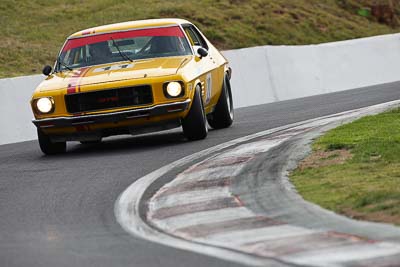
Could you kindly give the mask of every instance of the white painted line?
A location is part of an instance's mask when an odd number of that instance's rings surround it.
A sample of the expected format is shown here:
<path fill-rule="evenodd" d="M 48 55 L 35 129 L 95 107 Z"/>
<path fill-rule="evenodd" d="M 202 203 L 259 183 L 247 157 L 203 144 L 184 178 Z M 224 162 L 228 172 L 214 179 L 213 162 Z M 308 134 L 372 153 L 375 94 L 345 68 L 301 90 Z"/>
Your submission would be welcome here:
<path fill-rule="evenodd" d="M 152 212 L 157 210 L 157 209 L 170 207 L 179 206 L 183 204 L 191 204 L 200 202 L 209 201 L 226 198 L 228 197 L 232 197 L 228 187 L 215 187 L 217 188 L 212 188 L 201 190 L 182 192 L 167 196 L 158 198 L 156 196 L 152 198 L 149 204 L 149 211 Z"/>
<path fill-rule="evenodd" d="M 354 245 L 318 250 L 310 251 L 305 253 L 293 254 L 292 255 L 283 257 L 284 260 L 298 264 L 305 264 L 315 266 L 324 266 L 328 264 L 335 264 L 359 260 L 365 260 L 374 258 L 387 256 L 394 255 L 400 252 L 400 245 L 396 244 L 388 243 L 384 242 L 382 243 L 368 244 L 358 245 Z"/>
<path fill-rule="evenodd" d="M 269 151 L 272 148 L 280 144 L 286 140 L 286 139 L 282 138 L 284 139 L 274 140 L 263 140 L 246 144 L 242 145 L 230 150 L 229 152 L 224 153 L 224 155 L 228 155 L 230 157 L 249 156 L 253 156 L 257 154 Z"/>
<path fill-rule="evenodd" d="M 240 164 L 232 166 L 214 167 L 210 167 L 196 171 L 191 172 L 187 169 L 186 172 L 180 174 L 169 184 L 166 186 L 170 185 L 179 184 L 184 181 L 186 182 L 195 181 L 202 181 L 215 179 L 217 178 L 233 176 L 237 175 L 240 171 L 245 165 L 246 164 Z"/>
<path fill-rule="evenodd" d="M 237 207 L 235 208 L 228 208 L 216 210 L 199 212 L 188 214 L 181 215 L 161 220 L 153 220 L 153 223 L 158 227 L 162 229 L 166 229 L 171 232 L 173 232 L 180 228 L 209 223 L 215 223 L 237 219 L 251 217 L 255 216 L 253 212 L 246 208 L 242 207 Z"/>
<path fill-rule="evenodd" d="M 215 234 L 208 236 L 204 238 L 204 242 L 208 242 L 222 244 L 227 245 L 230 247 L 238 247 L 249 243 L 272 240 L 282 238 L 313 234 L 317 233 L 318 231 L 307 229 L 306 228 L 288 225 L 276 225 L 267 227 L 254 229 L 238 230 L 230 232 L 223 232 L 219 234 Z"/>

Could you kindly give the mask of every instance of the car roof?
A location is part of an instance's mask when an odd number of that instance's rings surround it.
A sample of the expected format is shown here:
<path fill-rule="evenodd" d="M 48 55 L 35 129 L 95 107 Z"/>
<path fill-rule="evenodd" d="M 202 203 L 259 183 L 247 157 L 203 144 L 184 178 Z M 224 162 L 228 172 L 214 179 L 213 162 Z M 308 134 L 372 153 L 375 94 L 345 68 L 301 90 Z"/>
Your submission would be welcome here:
<path fill-rule="evenodd" d="M 77 32 L 69 36 L 68 39 L 84 36 L 88 36 L 94 34 L 111 32 L 116 31 L 122 31 L 126 30 L 135 29 L 155 27 L 162 27 L 190 23 L 189 21 L 182 19 L 171 18 L 165 19 L 151 19 L 145 20 L 131 21 L 113 24 L 111 24 L 90 28 Z"/>

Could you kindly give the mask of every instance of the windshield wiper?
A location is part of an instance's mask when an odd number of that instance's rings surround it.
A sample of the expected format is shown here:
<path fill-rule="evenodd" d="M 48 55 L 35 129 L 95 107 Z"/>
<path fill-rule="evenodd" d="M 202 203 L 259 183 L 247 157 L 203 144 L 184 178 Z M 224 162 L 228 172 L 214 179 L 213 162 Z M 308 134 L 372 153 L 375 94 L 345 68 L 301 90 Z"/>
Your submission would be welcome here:
<path fill-rule="evenodd" d="M 58 62 L 58 70 L 61 71 L 62 71 L 60 67 L 61 66 L 62 66 L 71 71 L 74 70 L 66 64 L 62 62 L 60 56 L 59 56 L 57 60 Z"/>
<path fill-rule="evenodd" d="M 126 59 L 124 60 L 130 60 L 128 61 L 133 62 L 133 60 L 126 54 L 121 52 L 120 48 L 119 47 L 115 41 L 112 37 L 109 38 L 112 40 L 113 44 L 117 49 L 122 58 Z"/>

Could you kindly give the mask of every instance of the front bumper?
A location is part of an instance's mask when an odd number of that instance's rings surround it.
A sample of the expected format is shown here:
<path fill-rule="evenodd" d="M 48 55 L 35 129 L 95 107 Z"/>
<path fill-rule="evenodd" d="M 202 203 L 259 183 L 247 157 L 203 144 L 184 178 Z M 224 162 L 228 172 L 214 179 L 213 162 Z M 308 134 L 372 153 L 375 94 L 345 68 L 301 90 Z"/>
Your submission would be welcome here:
<path fill-rule="evenodd" d="M 61 127 L 67 127 L 82 126 L 100 123 L 109 123 L 118 122 L 135 119 L 136 118 L 143 118 L 156 116 L 180 112 L 187 110 L 191 101 L 192 100 L 188 99 L 184 101 L 165 104 L 156 105 L 152 107 L 135 109 L 123 111 L 107 113 L 88 115 L 83 115 L 71 117 L 61 117 L 32 120 L 33 124 L 37 127 L 41 129 L 49 129 Z"/>

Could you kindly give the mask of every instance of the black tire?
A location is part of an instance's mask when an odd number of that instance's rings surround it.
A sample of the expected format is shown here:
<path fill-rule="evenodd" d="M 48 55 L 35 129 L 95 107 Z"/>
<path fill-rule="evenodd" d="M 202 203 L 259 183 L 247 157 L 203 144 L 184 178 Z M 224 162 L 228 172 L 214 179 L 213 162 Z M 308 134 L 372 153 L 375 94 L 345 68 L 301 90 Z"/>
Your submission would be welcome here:
<path fill-rule="evenodd" d="M 232 125 L 234 117 L 234 112 L 232 95 L 229 78 L 225 74 L 224 81 L 222 87 L 222 91 L 214 111 L 207 117 L 208 122 L 211 127 L 215 129 L 219 129 L 226 128 Z"/>
<path fill-rule="evenodd" d="M 191 107 L 188 114 L 182 121 L 182 126 L 184 134 L 189 140 L 198 140 L 205 139 L 207 135 L 208 131 L 206 117 L 202 100 L 199 86 L 196 86 L 195 94 L 193 100 Z"/>
<path fill-rule="evenodd" d="M 39 145 L 41 150 L 44 154 L 48 155 L 52 155 L 56 154 L 65 153 L 66 151 L 66 142 L 51 142 L 50 138 L 39 129 L 37 130 Z"/>

